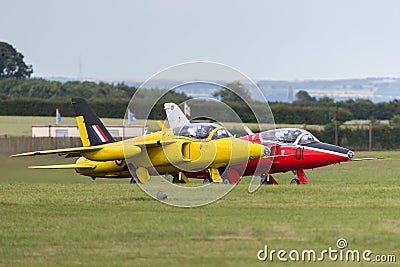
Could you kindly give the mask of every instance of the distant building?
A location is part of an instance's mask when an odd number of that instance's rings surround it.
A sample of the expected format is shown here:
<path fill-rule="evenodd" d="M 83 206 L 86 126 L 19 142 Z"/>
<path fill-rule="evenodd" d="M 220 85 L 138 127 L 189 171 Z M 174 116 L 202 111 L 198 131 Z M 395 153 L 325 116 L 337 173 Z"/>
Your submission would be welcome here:
<path fill-rule="evenodd" d="M 32 125 L 32 137 L 79 137 L 79 131 L 77 125 L 62 125 L 64 126 L 56 125 Z M 148 127 L 143 125 L 134 125 L 118 126 L 115 125 L 111 126 L 106 126 L 107 129 L 114 138 L 121 138 L 123 137 L 128 138 L 140 136 L 144 135 L 147 131 Z"/>
<path fill-rule="evenodd" d="M 294 92 L 292 87 L 289 87 L 288 90 L 288 102 L 291 103 L 293 102 L 294 98 Z"/>

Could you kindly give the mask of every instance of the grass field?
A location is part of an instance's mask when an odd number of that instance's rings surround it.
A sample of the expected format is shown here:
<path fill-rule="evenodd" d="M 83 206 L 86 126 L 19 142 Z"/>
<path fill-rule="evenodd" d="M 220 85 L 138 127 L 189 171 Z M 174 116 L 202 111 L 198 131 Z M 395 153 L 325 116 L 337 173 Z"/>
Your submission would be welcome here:
<path fill-rule="evenodd" d="M 222 199 L 212 204 L 198 208 L 178 208 L 165 205 L 151 199 L 136 186 L 128 184 L 128 180 L 90 180 L 71 171 L 47 170 L 29 170 L 25 167 L 31 164 L 57 163 L 62 161 L 56 157 L 47 157 L 22 159 L 0 158 L 1 173 L 0 178 L 0 266 L 258 266 L 277 265 L 309 266 L 310 263 L 280 262 L 276 259 L 272 262 L 258 262 L 256 253 L 266 245 L 272 250 L 311 249 L 318 251 L 331 247 L 336 249 L 336 239 L 345 238 L 348 243 L 348 249 L 370 250 L 375 254 L 394 254 L 400 262 L 400 152 L 382 152 L 368 153 L 357 153 L 357 157 L 384 156 L 384 160 L 347 163 L 307 171 L 310 185 L 294 186 L 288 185 L 292 175 L 288 173 L 276 175 L 280 186 L 263 186 L 252 195 L 247 192 L 249 180 L 245 178 L 235 189 Z M 359 262 L 349 266 L 396 266 L 396 263 L 373 263 Z M 345 266 L 346 262 L 333 262 L 326 259 L 321 266 Z"/>
<path fill-rule="evenodd" d="M 32 136 L 31 125 L 55 125 L 55 117 L 50 117 L 28 116 L 0 116 L 0 135 L 23 136 Z M 76 119 L 73 117 L 62 117 L 61 125 L 76 125 Z M 102 121 L 108 125 L 120 125 L 123 123 L 123 119 L 111 119 L 107 118 Z"/>

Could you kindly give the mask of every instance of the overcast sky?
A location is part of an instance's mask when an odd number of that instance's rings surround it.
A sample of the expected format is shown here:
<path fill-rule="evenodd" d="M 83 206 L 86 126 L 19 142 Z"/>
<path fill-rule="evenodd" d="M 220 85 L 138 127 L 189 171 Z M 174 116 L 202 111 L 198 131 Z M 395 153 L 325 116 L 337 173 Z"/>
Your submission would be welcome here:
<path fill-rule="evenodd" d="M 10 43 L 25 55 L 26 62 L 33 65 L 35 76 L 46 77 L 56 76 L 77 77 L 81 61 L 83 76 L 103 80 L 142 80 L 171 65 L 195 60 L 214 61 L 232 66 L 253 79 L 329 79 L 379 77 L 400 77 L 400 1 L 307 0 L 277 1 L 148 1 L 99 1 L 55 0 L 15 1 L 0 0 L 1 13 L 0 20 L 0 40 Z"/>

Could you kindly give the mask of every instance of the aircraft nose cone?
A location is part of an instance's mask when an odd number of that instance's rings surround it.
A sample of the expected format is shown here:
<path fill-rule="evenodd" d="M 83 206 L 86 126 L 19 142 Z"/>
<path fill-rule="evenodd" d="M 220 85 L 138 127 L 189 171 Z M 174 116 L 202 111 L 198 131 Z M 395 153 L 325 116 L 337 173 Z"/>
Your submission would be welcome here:
<path fill-rule="evenodd" d="M 342 158 L 347 156 L 348 159 L 352 159 L 354 156 L 354 152 L 346 148 L 330 144 L 319 142 L 315 142 L 317 143 L 311 143 L 307 145 L 307 146 L 324 150 L 329 151 L 336 153 L 340 153 L 339 154 Z"/>
<path fill-rule="evenodd" d="M 270 149 L 262 145 L 254 143 L 250 143 L 250 149 L 249 153 L 250 159 L 257 159 L 261 157 L 268 156 L 270 153 Z"/>

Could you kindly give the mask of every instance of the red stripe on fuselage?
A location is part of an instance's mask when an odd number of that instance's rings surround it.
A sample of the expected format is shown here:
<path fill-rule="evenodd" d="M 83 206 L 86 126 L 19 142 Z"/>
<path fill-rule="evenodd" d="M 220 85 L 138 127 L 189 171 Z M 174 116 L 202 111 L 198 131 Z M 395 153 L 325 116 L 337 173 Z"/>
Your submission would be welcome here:
<path fill-rule="evenodd" d="M 93 125 L 95 128 L 96 126 L 96 128 L 106 142 L 110 141 L 109 140 L 106 136 L 102 130 L 99 126 L 100 125 Z"/>

